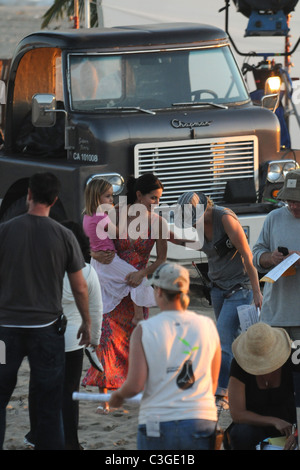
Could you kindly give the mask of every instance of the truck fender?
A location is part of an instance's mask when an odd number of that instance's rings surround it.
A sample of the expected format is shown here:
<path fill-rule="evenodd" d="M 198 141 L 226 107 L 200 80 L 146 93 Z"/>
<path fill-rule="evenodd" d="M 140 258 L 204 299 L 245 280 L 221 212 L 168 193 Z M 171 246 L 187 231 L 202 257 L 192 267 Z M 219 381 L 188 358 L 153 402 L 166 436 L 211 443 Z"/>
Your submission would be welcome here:
<path fill-rule="evenodd" d="M 0 222 L 4 222 L 9 220 L 19 215 L 26 213 L 27 209 L 26 202 L 28 186 L 29 178 L 23 178 L 12 185 L 8 190 L 3 198 L 0 210 Z M 50 213 L 50 217 L 59 222 L 67 219 L 66 213 L 62 203 L 59 198 L 51 209 Z"/>

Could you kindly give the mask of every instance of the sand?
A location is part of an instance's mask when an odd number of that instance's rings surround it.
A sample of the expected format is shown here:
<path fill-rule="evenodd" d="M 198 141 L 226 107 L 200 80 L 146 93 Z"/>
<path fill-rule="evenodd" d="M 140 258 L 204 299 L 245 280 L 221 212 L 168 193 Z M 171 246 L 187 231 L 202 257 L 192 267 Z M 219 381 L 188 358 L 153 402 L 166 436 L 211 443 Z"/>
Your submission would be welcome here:
<path fill-rule="evenodd" d="M 98 408 L 102 404 L 97 402 L 80 401 L 80 412 L 79 439 L 81 444 L 85 450 L 107 450 L 112 451 L 129 450 L 136 450 L 136 437 L 138 413 L 138 405 L 134 404 L 126 404 L 120 409 L 111 411 L 107 414 L 99 414 Z M 7 408 L 7 423 L 4 450 L 25 450 L 24 437 L 29 429 L 28 406 L 28 395 L 29 369 L 26 357 L 19 371 L 17 385 Z M 214 318 L 212 309 L 205 300 L 200 297 L 196 278 L 192 284 L 190 308 L 198 313 Z M 230 416 L 228 411 L 224 411 L 219 422 L 223 428 L 230 422 Z M 88 393 L 99 393 L 96 387 L 81 387 L 79 392 Z M 89 366 L 88 358 L 85 358 L 82 377 L 84 377 L 85 373 Z M 150 315 L 156 315 L 158 310 L 154 308 L 150 310 Z"/>
<path fill-rule="evenodd" d="M 79 434 L 80 442 L 85 450 L 136 450 L 136 436 L 138 409 L 138 405 L 126 405 L 121 409 L 113 411 L 106 415 L 99 414 L 97 409 L 100 403 L 80 401 L 80 421 Z M 0 48 L 0 58 L 9 58 L 13 55 L 16 45 L 24 36 L 40 29 L 43 15 L 47 8 L 39 6 L 8 6 L 0 3 L 0 29 L 1 33 Z M 23 442 L 25 434 L 29 431 L 28 406 L 29 367 L 26 358 L 19 371 L 17 385 L 7 408 L 7 423 L 4 450 L 22 450 L 26 448 Z M 200 298 L 196 278 L 190 307 L 199 313 L 213 317 L 213 312 L 205 300 Z M 79 390 L 85 392 L 98 393 L 97 389 L 93 387 Z M 86 358 L 84 362 L 83 377 L 90 364 Z M 72 28 L 72 22 L 65 19 L 64 27 Z M 158 309 L 151 309 L 150 315 L 156 314 Z M 54 22 L 49 28 L 53 28 L 58 25 Z M 228 420 L 228 416 L 224 415 L 225 424 Z"/>

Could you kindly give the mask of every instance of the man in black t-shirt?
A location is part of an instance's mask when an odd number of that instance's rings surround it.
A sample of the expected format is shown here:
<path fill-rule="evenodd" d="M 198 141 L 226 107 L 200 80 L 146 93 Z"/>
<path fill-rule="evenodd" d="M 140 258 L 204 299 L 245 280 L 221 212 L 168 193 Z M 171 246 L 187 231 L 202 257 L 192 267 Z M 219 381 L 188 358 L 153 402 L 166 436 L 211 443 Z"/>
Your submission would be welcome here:
<path fill-rule="evenodd" d="M 90 341 L 90 323 L 87 286 L 81 271 L 85 264 L 79 245 L 73 233 L 49 217 L 50 210 L 57 200 L 59 188 L 59 182 L 55 176 L 50 173 L 37 173 L 30 178 L 27 198 L 28 212 L 0 225 L 0 339 L 5 345 L 6 360 L 4 365 L 0 363 L 0 448 L 2 448 L 5 434 L 5 410 L 15 387 L 18 370 L 25 356 L 28 357 L 30 368 L 30 380 L 36 390 L 38 398 L 35 404 L 38 418 L 35 448 L 39 450 L 64 450 L 63 428 L 61 417 L 61 411 L 64 369 L 64 338 L 61 326 L 62 308 L 61 303 L 64 272 L 67 272 L 77 305 L 82 317 L 82 323 L 77 336 L 81 338 L 80 344 L 88 345 Z"/>

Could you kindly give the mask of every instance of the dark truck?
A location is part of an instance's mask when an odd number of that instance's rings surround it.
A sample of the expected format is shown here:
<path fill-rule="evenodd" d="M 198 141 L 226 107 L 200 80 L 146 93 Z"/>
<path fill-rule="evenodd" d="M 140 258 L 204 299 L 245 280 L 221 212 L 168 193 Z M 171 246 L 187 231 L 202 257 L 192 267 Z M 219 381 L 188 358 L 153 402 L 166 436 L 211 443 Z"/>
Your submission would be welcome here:
<path fill-rule="evenodd" d="M 124 194 L 124 181 L 132 173 L 137 177 L 146 172 L 155 172 L 165 186 L 161 204 L 171 207 L 182 192 L 192 190 L 203 191 L 217 203 L 225 203 L 237 212 L 251 244 L 255 242 L 267 212 L 274 208 L 274 203 L 264 201 L 280 186 L 272 184 L 272 171 L 281 175 L 277 180 L 281 184 L 287 170 L 296 166 L 295 158 L 281 160 L 279 123 L 275 114 L 268 109 L 253 104 L 231 50 L 227 34 L 222 30 L 212 26 L 188 23 L 179 23 L 115 28 L 43 31 L 30 34 L 19 43 L 12 59 L 7 80 L 6 109 L 3 115 L 5 140 L 0 156 L 0 222 L 24 211 L 28 179 L 34 172 L 47 170 L 56 174 L 63 184 L 60 197 L 51 214 L 54 218 L 80 221 L 84 204 L 84 188 L 92 178 L 102 177 L 111 180 L 116 195 Z M 199 253 L 170 244 L 168 257 L 183 262 L 200 257 Z"/>

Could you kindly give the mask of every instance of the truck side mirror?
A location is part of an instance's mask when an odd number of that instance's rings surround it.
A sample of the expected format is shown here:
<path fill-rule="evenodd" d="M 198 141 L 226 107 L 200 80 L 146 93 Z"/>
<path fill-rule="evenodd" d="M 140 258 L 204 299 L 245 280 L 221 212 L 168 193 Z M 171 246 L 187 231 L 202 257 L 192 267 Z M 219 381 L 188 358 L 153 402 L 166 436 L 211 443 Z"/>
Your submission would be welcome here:
<path fill-rule="evenodd" d="M 32 99 L 32 124 L 36 127 L 53 127 L 56 122 L 56 99 L 54 95 L 50 94 L 35 94 Z"/>
<path fill-rule="evenodd" d="M 271 94 L 263 96 L 261 100 L 262 107 L 266 108 L 270 110 L 274 113 L 276 110 L 279 104 L 279 93 L 275 93 L 277 94 Z"/>

